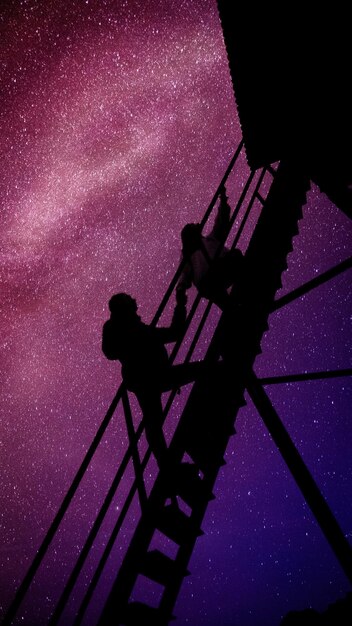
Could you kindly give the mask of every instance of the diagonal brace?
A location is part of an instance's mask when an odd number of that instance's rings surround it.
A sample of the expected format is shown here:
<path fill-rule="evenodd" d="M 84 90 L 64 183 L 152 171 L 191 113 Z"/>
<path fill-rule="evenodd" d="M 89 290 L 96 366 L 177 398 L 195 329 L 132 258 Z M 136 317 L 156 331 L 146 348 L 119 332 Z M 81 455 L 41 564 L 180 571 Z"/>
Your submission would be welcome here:
<path fill-rule="evenodd" d="M 261 384 L 252 371 L 247 380 L 247 389 L 252 400 L 263 420 L 302 493 L 347 577 L 352 583 L 352 549 L 337 521 L 320 491 L 309 470 L 301 457 L 263 388 Z"/>

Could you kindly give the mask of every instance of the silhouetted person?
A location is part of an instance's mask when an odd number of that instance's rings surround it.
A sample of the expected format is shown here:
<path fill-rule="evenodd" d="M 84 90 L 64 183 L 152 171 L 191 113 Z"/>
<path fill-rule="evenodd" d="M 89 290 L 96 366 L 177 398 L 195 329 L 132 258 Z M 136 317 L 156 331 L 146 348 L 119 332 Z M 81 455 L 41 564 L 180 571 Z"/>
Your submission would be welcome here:
<path fill-rule="evenodd" d="M 124 293 L 120 293 L 113 295 L 109 302 L 110 318 L 103 326 L 102 348 L 104 355 L 110 360 L 119 360 L 122 365 L 122 372 L 123 380 L 128 390 L 134 392 L 142 410 L 145 423 L 146 437 L 160 469 L 168 465 L 167 447 L 162 429 L 163 413 L 161 398 L 162 392 L 173 389 L 177 389 L 181 386 L 195 380 L 203 363 L 194 362 L 189 364 L 170 365 L 167 351 L 164 344 L 175 341 L 179 338 L 183 331 L 186 318 L 186 303 L 187 299 L 183 291 L 176 295 L 177 302 L 170 327 L 153 327 L 142 322 L 137 312 L 137 303 L 132 297 Z"/>
<path fill-rule="evenodd" d="M 185 262 L 184 268 L 177 285 L 177 293 L 184 292 L 194 284 L 201 295 L 218 305 L 221 309 L 225 309 L 229 301 L 227 290 L 234 282 L 239 275 L 243 264 L 243 255 L 239 249 L 229 250 L 224 244 L 229 231 L 230 213 L 230 207 L 227 201 L 225 188 L 223 188 L 220 195 L 220 202 L 213 228 L 207 237 L 201 234 L 201 225 L 196 223 L 190 223 L 184 226 L 181 232 L 182 248 L 182 255 Z"/>

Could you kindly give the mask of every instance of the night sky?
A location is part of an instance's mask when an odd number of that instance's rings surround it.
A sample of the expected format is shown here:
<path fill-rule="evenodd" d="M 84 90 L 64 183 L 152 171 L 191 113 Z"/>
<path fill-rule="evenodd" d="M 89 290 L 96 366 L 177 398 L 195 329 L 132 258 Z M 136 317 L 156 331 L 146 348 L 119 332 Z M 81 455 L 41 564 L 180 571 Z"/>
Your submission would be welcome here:
<path fill-rule="evenodd" d="M 215 0 L 70 0 L 0 0 L 0 60 L 1 344 L 1 579 L 1 612 L 5 611 L 33 557 L 120 383 L 119 364 L 108 362 L 101 353 L 101 328 L 108 316 L 107 301 L 113 293 L 124 290 L 136 297 L 143 320 L 150 321 L 178 264 L 180 253 L 179 233 L 184 223 L 201 219 L 241 137 L 220 24 Z M 221 471 L 203 526 L 205 535 L 198 540 L 176 608 L 176 626 L 274 626 L 288 610 L 310 607 L 322 610 L 349 590 L 349 584 L 249 399 L 236 421 L 238 434 L 230 440 L 226 457 L 228 464 Z M 350 378 L 272 386 L 267 391 L 348 538 L 352 539 L 352 445 L 350 423 L 352 387 Z M 272 316 L 255 368 L 259 376 L 351 367 L 351 269 Z M 37 626 L 45 625 L 56 598 L 122 457 L 127 438 L 121 416 L 112 425 L 36 582 L 35 589 L 15 623 Z M 283 294 L 352 255 L 352 223 L 316 187 L 312 187 L 283 281 Z M 229 201 L 233 204 L 247 169 L 241 160 L 239 182 L 229 180 Z M 93 626 L 99 607 L 97 600 L 84 623 Z M 106 581 L 113 580 L 114 562 L 110 561 Z M 129 536 L 126 530 L 120 540 L 124 546 Z M 95 565 L 93 555 L 85 574 Z"/>

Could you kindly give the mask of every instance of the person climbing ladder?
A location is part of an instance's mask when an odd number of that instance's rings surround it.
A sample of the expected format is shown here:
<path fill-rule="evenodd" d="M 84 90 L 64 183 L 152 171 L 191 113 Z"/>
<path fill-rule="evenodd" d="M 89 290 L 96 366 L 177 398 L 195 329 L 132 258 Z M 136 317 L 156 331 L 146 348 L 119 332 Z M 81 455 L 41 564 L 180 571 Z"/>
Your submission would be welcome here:
<path fill-rule="evenodd" d="M 170 461 L 168 455 L 168 451 L 162 427 L 163 423 L 163 412 L 161 398 L 163 392 L 180 387 L 195 380 L 200 374 L 203 369 L 203 362 L 197 362 L 175 365 L 170 364 L 165 344 L 176 341 L 183 333 L 186 319 L 186 307 L 187 299 L 184 291 L 177 291 L 176 296 L 176 303 L 170 327 L 154 327 L 143 322 L 137 312 L 138 307 L 135 299 L 125 293 L 118 293 L 112 296 L 109 301 L 110 317 L 103 326 L 102 351 L 108 360 L 119 360 L 122 365 L 122 376 L 127 389 L 135 394 L 142 410 L 145 426 L 146 436 L 154 456 L 160 469 L 170 469 Z"/>
<path fill-rule="evenodd" d="M 201 234 L 201 225 L 197 223 L 187 223 L 181 231 L 183 270 L 176 287 L 178 293 L 185 293 L 193 284 L 198 290 L 200 294 L 224 310 L 229 302 L 229 297 L 227 290 L 235 281 L 241 272 L 243 264 L 243 253 L 238 249 L 231 250 L 225 246 L 230 224 L 230 207 L 227 199 L 225 187 L 222 187 L 220 194 L 220 201 L 217 214 L 213 228 L 207 237 Z"/>

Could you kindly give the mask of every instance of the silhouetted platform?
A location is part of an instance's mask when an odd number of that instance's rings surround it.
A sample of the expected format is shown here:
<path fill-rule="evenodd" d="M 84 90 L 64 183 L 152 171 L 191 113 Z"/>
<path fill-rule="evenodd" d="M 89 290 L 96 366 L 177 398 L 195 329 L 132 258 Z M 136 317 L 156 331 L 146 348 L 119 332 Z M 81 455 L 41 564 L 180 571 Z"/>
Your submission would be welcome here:
<path fill-rule="evenodd" d="M 352 183 L 352 93 L 350 88 L 351 62 L 350 35 L 350 18 L 347 4 L 320 4 L 316 11 L 308 12 L 301 3 L 292 5 L 241 3 L 234 12 L 232 0 L 217 0 L 228 56 L 229 64 L 248 160 L 251 167 L 256 168 L 284 159 L 298 160 L 305 168 L 310 178 L 320 186 L 343 210 L 349 201 L 344 198 L 347 186 Z"/>

